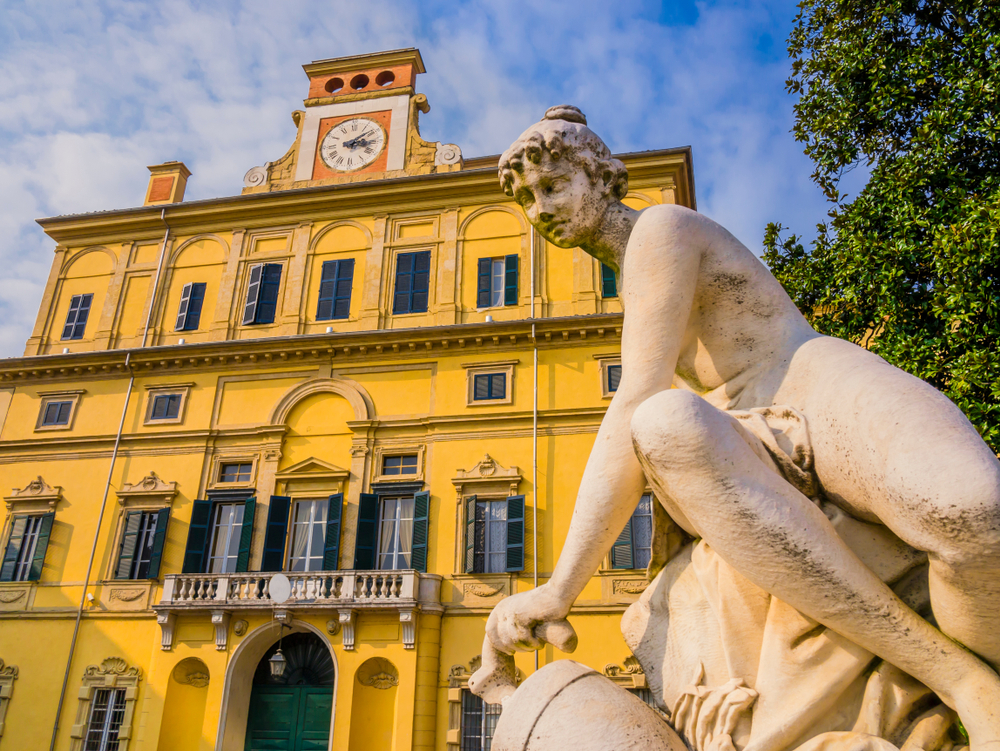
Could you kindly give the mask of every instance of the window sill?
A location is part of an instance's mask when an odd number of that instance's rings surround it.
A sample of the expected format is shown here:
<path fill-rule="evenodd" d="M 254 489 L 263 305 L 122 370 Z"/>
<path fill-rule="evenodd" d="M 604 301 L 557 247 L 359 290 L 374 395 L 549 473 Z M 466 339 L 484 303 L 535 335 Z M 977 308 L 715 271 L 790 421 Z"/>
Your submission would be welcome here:
<path fill-rule="evenodd" d="M 500 573 L 456 573 L 452 577 L 454 587 L 450 606 L 468 609 L 483 609 L 487 611 L 491 609 L 502 599 L 514 593 L 516 580 L 524 572 L 504 572 Z"/>
<path fill-rule="evenodd" d="M 414 317 L 428 314 L 428 309 L 423 311 L 418 311 L 403 313 L 393 313 L 391 314 L 393 318 L 399 318 Z"/>

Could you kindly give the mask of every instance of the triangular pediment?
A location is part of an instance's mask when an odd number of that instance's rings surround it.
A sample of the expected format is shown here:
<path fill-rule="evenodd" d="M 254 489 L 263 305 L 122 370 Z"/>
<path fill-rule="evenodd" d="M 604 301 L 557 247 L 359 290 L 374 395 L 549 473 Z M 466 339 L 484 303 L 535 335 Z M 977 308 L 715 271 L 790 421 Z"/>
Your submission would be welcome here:
<path fill-rule="evenodd" d="M 350 471 L 326 461 L 314 457 L 310 457 L 276 473 L 276 479 L 282 481 L 316 479 L 343 479 L 349 477 Z"/>

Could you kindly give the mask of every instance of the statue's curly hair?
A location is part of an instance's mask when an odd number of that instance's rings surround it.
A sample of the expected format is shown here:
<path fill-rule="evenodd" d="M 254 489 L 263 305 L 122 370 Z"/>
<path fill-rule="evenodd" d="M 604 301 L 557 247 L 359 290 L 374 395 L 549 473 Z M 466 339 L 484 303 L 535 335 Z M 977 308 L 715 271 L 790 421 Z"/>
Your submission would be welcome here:
<path fill-rule="evenodd" d="M 501 186 L 506 195 L 513 196 L 513 181 L 516 173 L 523 173 L 526 161 L 539 164 L 544 149 L 554 161 L 568 154 L 572 154 L 578 159 L 589 178 L 595 183 L 607 173 L 611 173 L 612 192 L 619 201 L 626 196 L 628 191 L 628 177 L 626 167 L 620 160 L 613 158 L 606 144 L 588 127 L 586 118 L 579 108 L 571 105 L 557 105 L 548 109 L 540 121 L 529 128 L 501 155 L 498 172 Z"/>

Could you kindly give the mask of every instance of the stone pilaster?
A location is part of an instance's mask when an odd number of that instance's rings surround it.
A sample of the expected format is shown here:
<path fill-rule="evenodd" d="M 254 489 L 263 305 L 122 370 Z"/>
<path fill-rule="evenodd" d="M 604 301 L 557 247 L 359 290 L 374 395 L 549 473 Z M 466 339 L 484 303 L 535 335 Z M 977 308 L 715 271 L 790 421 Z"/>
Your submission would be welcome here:
<path fill-rule="evenodd" d="M 360 318 L 363 329 L 373 330 L 382 327 L 383 315 L 381 308 L 383 281 L 387 276 L 391 276 L 391 272 L 385 269 L 385 238 L 388 225 L 388 218 L 385 214 L 374 217 L 374 227 L 372 243 L 366 254 Z M 391 288 L 392 280 L 388 278 L 386 282 Z"/>
<path fill-rule="evenodd" d="M 426 749 L 430 751 L 436 748 L 436 725 L 438 686 L 440 667 L 441 614 L 432 610 L 422 610 L 419 616 L 417 631 L 417 656 L 413 730 L 413 749 Z"/>

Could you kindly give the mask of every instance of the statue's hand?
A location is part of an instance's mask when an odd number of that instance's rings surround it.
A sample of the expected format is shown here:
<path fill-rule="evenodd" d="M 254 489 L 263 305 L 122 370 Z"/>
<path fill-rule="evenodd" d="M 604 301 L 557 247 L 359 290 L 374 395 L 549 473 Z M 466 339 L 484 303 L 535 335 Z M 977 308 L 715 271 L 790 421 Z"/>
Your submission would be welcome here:
<path fill-rule="evenodd" d="M 566 618 L 569 609 L 552 592 L 547 583 L 534 590 L 514 595 L 501 601 L 491 612 L 486 628 L 487 638 L 496 650 L 509 654 L 519 651 L 539 650 L 547 642 L 564 652 L 573 652 L 577 645 L 577 634 Z"/>

